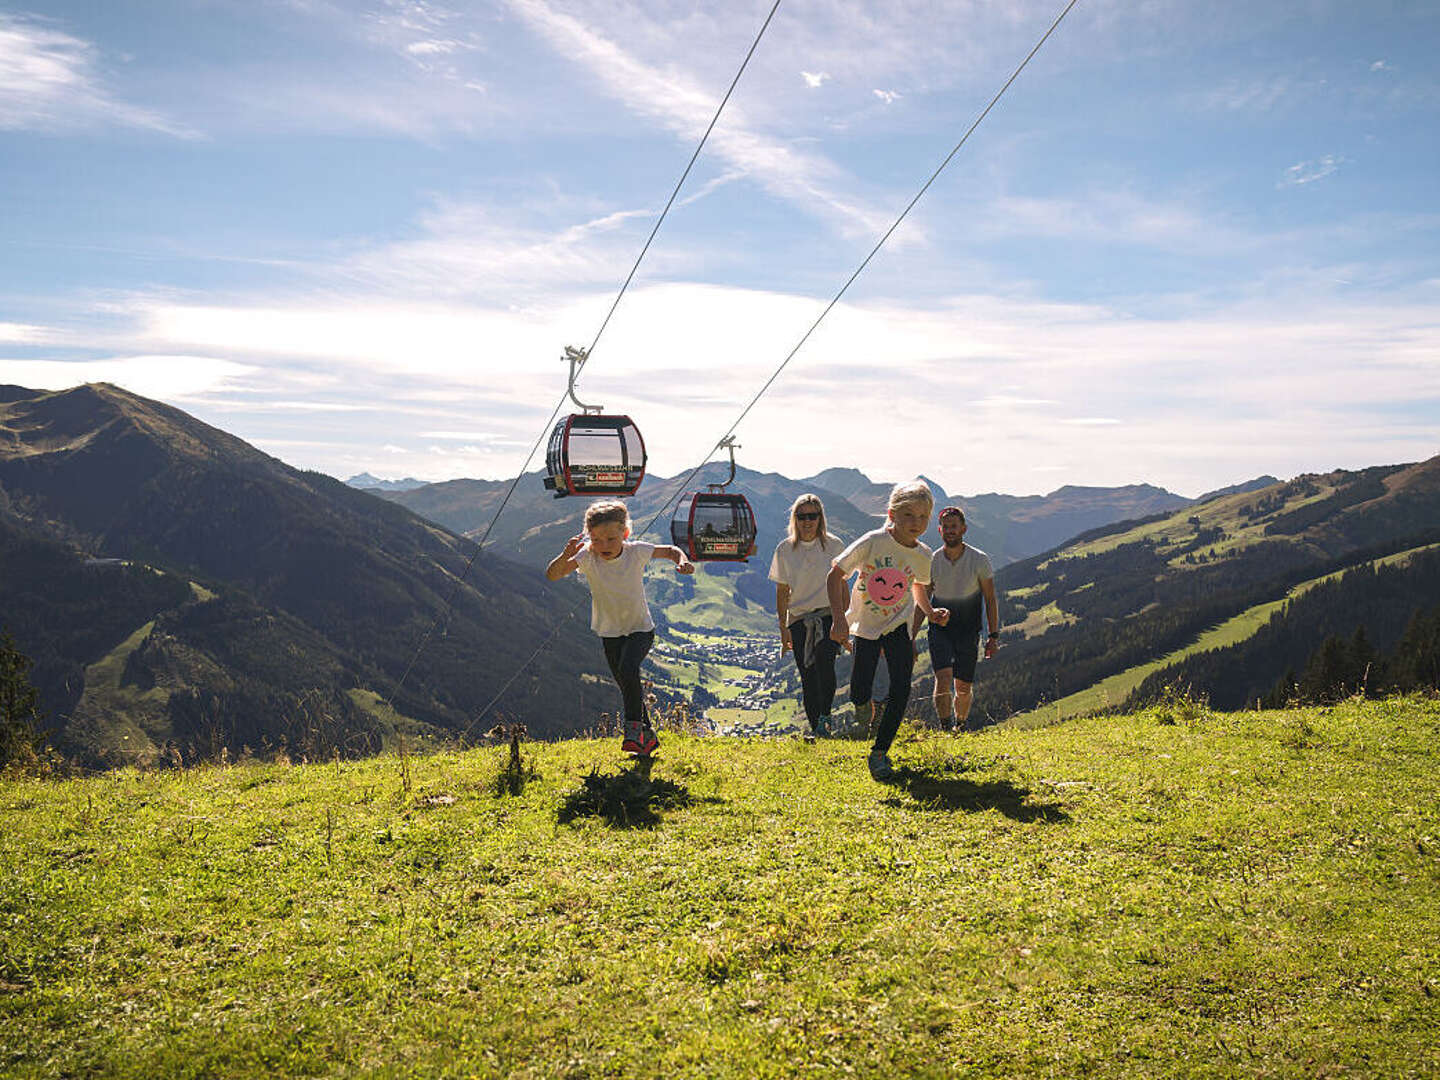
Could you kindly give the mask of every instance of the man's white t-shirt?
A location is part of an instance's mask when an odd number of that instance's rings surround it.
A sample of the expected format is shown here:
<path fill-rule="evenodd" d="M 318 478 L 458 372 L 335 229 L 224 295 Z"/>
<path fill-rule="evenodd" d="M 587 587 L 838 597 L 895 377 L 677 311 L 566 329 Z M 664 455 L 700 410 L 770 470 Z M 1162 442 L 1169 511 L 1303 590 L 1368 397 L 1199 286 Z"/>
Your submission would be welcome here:
<path fill-rule="evenodd" d="M 874 640 L 895 629 L 909 618 L 914 604 L 912 587 L 914 583 L 929 584 L 932 549 L 919 541 L 912 549 L 899 544 L 884 527 L 866 534 L 855 541 L 834 561 L 846 576 L 859 571 L 847 616 L 850 632 L 857 637 Z"/>
<path fill-rule="evenodd" d="M 982 581 L 993 579 L 994 574 L 988 554 L 967 544 L 958 558 L 952 561 L 943 548 L 935 551 L 931 561 L 931 582 L 934 600 L 967 600 L 980 591 Z"/>
<path fill-rule="evenodd" d="M 597 558 L 587 544 L 575 557 L 576 566 L 587 578 L 592 596 L 592 630 L 601 637 L 615 637 L 654 629 L 654 623 L 646 601 L 643 583 L 644 569 L 653 556 L 656 545 L 644 542 L 624 542 L 621 554 L 612 560 Z"/>
<path fill-rule="evenodd" d="M 827 579 L 834 558 L 841 552 L 843 545 L 839 538 L 827 533 L 825 547 L 821 546 L 819 539 L 798 542 L 794 547 L 788 538 L 782 540 L 775 550 L 768 576 L 771 581 L 791 587 L 788 608 L 788 621 L 792 622 L 808 612 L 821 609 L 829 610 Z"/>

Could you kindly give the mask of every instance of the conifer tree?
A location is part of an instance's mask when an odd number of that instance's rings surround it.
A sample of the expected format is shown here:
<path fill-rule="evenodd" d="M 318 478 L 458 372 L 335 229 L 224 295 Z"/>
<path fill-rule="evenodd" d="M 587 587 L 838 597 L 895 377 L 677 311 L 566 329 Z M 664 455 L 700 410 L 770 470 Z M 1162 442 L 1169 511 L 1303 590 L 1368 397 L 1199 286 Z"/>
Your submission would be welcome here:
<path fill-rule="evenodd" d="M 1440 688 L 1440 605 L 1427 612 L 1417 609 L 1412 616 L 1400 641 L 1397 645 L 1389 666 L 1390 684 L 1394 689 L 1405 691 Z"/>
<path fill-rule="evenodd" d="M 0 766 L 19 760 L 33 758 L 38 736 L 39 717 L 37 692 L 27 677 L 33 662 L 19 650 L 10 632 L 6 629 L 0 633 Z"/>

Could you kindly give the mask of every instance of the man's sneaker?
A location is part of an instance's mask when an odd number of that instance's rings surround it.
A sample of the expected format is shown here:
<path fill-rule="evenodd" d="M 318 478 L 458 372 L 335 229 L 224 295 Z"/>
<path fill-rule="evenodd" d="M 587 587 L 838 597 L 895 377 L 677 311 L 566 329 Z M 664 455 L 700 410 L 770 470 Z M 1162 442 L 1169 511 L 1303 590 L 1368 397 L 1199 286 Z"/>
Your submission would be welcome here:
<path fill-rule="evenodd" d="M 821 738 L 829 738 L 832 734 L 832 723 L 831 718 L 828 714 L 818 717 L 813 723 L 813 728 L 815 735 Z"/>
<path fill-rule="evenodd" d="M 867 761 L 870 773 L 873 779 L 880 781 L 890 779 L 894 774 L 894 770 L 886 753 L 878 750 L 872 750 Z"/>

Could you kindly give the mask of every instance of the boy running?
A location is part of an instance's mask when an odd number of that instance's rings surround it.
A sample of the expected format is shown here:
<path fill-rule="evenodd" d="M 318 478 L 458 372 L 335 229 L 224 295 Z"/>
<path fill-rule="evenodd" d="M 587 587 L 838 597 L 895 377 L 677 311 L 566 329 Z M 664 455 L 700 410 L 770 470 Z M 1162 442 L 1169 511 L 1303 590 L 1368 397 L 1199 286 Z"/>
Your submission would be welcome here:
<path fill-rule="evenodd" d="M 607 661 L 622 694 L 626 718 L 621 751 L 649 757 L 660 744 L 646 714 L 640 668 L 654 641 L 654 623 L 646 601 L 643 584 L 644 568 L 651 559 L 662 558 L 675 562 L 678 574 L 692 574 L 695 568 L 678 547 L 628 540 L 632 528 L 625 503 L 613 500 L 597 500 L 586 509 L 583 534 L 572 537 L 546 570 L 547 579 L 555 582 L 578 570 L 585 575 L 592 594 L 592 629 L 601 637 Z"/>
<path fill-rule="evenodd" d="M 894 774 L 888 754 L 908 702 L 916 649 L 911 635 L 910 616 L 915 608 L 942 626 L 949 613 L 932 607 L 929 597 L 931 550 L 918 540 L 927 528 L 934 499 L 926 483 L 917 481 L 896 486 L 890 495 L 886 525 L 857 539 L 834 560 L 827 583 L 833 621 L 832 639 L 848 648 L 850 633 L 856 636 L 850 695 L 859 719 L 867 705 L 875 737 L 867 762 L 873 779 L 886 780 Z M 889 676 L 889 692 L 880 725 L 874 728 L 873 684 L 880 654 L 884 654 Z M 850 575 L 858 575 L 854 589 L 846 591 Z"/>

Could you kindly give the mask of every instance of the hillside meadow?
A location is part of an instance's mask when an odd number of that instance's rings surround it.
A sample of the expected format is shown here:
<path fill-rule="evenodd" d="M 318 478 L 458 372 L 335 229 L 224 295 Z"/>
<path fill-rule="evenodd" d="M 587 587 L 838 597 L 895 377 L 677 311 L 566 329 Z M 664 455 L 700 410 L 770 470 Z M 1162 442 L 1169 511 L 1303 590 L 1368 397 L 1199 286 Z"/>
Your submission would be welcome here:
<path fill-rule="evenodd" d="M 862 742 L 698 738 L 670 732 L 649 775 L 619 760 L 613 739 L 524 744 L 517 768 L 507 747 L 324 764 L 243 763 L 147 774 L 129 770 L 65 781 L 6 778 L 0 788 L 0 1071 L 10 1077 L 331 1075 L 528 1077 L 1035 1076 L 1440 1076 L 1440 700 L 1407 698 L 1307 710 L 1214 714 L 1192 707 L 958 736 L 903 730 L 893 784 L 868 779 Z"/>

